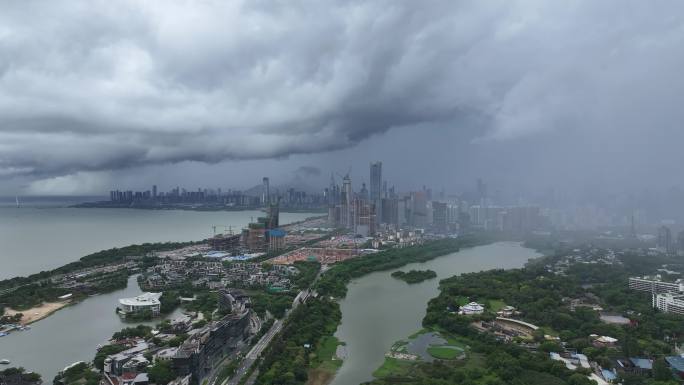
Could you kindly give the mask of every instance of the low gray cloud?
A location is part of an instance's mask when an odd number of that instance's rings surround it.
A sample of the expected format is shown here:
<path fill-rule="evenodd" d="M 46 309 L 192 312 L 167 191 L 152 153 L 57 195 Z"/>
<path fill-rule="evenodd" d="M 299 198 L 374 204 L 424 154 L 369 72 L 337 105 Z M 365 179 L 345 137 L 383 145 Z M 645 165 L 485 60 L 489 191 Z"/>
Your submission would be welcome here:
<path fill-rule="evenodd" d="M 680 127 L 684 113 L 679 105 L 684 86 L 680 73 L 684 63 L 683 2 L 665 0 L 656 4 L 635 1 L 577 1 L 567 4 L 544 1 L 327 1 L 295 1 L 280 4 L 268 1 L 196 2 L 156 1 L 84 2 L 64 0 L 51 2 L 25 1 L 4 4 L 0 17 L 0 177 L 19 175 L 42 178 L 186 161 L 214 163 L 229 160 L 274 158 L 344 149 L 392 128 L 434 123 L 456 130 L 467 119 L 481 121 L 481 141 L 502 141 L 554 131 L 580 132 L 595 143 L 624 140 L 625 147 L 606 146 L 607 151 L 633 147 L 648 137 L 684 140 Z M 403 145 L 416 150 L 416 142 Z"/>
<path fill-rule="evenodd" d="M 322 173 L 321 169 L 317 167 L 313 166 L 301 166 L 295 170 L 294 173 L 296 177 L 306 178 L 311 177 L 319 177 Z"/>

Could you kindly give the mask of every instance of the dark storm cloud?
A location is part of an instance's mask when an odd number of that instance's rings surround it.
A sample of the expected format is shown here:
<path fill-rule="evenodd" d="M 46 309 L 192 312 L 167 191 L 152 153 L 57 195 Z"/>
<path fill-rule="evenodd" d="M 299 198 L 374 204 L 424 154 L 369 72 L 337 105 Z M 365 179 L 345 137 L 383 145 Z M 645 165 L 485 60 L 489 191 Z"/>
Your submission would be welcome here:
<path fill-rule="evenodd" d="M 321 175 L 322 173 L 321 169 L 317 167 L 313 166 L 302 166 L 300 167 L 294 171 L 295 176 L 298 177 L 306 178 L 311 177 L 317 177 Z"/>
<path fill-rule="evenodd" d="M 483 123 L 482 139 L 499 141 L 548 131 L 579 131 L 596 146 L 616 138 L 630 144 L 641 143 L 649 129 L 657 138 L 682 138 L 680 126 L 684 111 L 679 105 L 684 86 L 683 27 L 681 18 L 684 2 L 578 1 L 567 3 L 536 1 L 299 1 L 279 3 L 267 1 L 147 2 L 83 2 L 66 0 L 47 2 L 24 1 L 4 4 L 0 17 L 0 176 L 23 175 L 42 177 L 187 161 L 215 163 L 228 159 L 260 159 L 344 149 L 392 128 L 435 123 L 458 129 L 459 122 L 474 116 Z M 404 143 L 412 151 L 425 151 L 414 143 Z"/>

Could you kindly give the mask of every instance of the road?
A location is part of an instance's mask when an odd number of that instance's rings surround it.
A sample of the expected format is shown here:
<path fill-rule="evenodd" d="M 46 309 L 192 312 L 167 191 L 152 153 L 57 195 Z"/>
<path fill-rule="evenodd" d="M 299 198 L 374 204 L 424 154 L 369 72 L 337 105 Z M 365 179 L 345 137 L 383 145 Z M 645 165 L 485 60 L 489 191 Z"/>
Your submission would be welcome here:
<path fill-rule="evenodd" d="M 300 291 L 293 301 L 291 309 L 287 311 L 282 320 L 276 320 L 269 330 L 252 348 L 242 361 L 236 371 L 232 378 L 226 380 L 220 385 L 237 385 L 250 370 L 256 361 L 271 342 L 276 335 L 281 331 L 285 322 L 293 310 L 297 308 L 300 304 L 305 302 L 311 294 L 311 290 L 307 289 L 306 290 Z M 248 383 L 253 383 L 257 376 L 253 375 L 249 379 Z"/>
<path fill-rule="evenodd" d="M 251 368 L 256 361 L 278 333 L 282 330 L 285 321 L 293 310 L 301 303 L 305 302 L 310 295 L 310 291 L 308 289 L 298 293 L 293 302 L 291 309 L 287 311 L 285 317 L 281 320 L 276 320 L 269 330 L 252 348 L 247 354 L 240 364 L 232 378 L 226 380 L 220 385 L 237 385 Z"/>
<path fill-rule="evenodd" d="M 311 288 L 299 292 L 293 301 L 291 309 L 288 310 L 282 320 L 276 320 L 269 330 L 254 346 L 245 357 L 240 364 L 232 378 L 226 379 L 221 385 L 237 385 L 250 370 L 259 357 L 277 334 L 282 330 L 284 323 L 290 315 L 292 311 L 298 307 L 301 303 L 305 303 L 312 294 Z M 322 274 L 330 268 L 328 265 L 323 265 L 310 287 L 319 279 Z M 257 372 L 256 369 L 246 382 L 246 385 L 252 385 L 256 379 Z"/>

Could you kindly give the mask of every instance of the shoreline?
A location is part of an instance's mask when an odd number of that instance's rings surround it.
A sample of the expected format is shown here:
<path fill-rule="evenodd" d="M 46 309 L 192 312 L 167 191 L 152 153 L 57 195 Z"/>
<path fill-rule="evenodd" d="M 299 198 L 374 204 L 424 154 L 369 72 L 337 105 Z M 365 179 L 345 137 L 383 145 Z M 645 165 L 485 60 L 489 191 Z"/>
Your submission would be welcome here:
<path fill-rule="evenodd" d="M 63 301 L 59 302 L 46 302 L 38 306 L 21 311 L 6 307 L 4 315 L 11 316 L 20 313 L 24 315 L 19 322 L 23 327 L 48 317 L 57 311 L 73 303 L 71 301 Z"/>
<path fill-rule="evenodd" d="M 262 206 L 246 207 L 204 206 L 182 206 L 168 205 L 157 206 L 135 205 L 124 205 L 102 204 L 98 202 L 86 202 L 67 206 L 69 208 L 82 208 L 89 209 L 93 208 L 112 209 L 131 209 L 157 211 L 170 211 L 174 210 L 202 212 L 230 212 L 253 211 L 261 211 L 265 210 Z M 320 208 L 312 208 L 308 209 L 304 208 L 300 209 L 293 209 L 281 208 L 280 213 L 298 213 L 327 214 L 327 210 Z"/>
<path fill-rule="evenodd" d="M 5 307 L 4 314 L 0 314 L 0 316 L 7 315 L 11 316 L 21 312 L 24 315 L 18 324 L 26 326 L 40 320 L 48 317 L 57 311 L 67 306 L 80 302 L 82 299 L 76 300 L 72 298 L 65 301 L 48 302 L 44 302 L 40 305 L 22 311 L 13 309 L 9 307 Z M 139 246 L 138 243 L 117 248 L 103 250 L 89 254 L 77 260 L 58 267 L 47 272 L 52 274 L 64 269 L 69 266 L 83 261 L 83 259 L 96 254 L 117 249 Z M 16 281 L 17 280 L 21 281 L 35 279 L 35 280 L 44 279 L 37 276 L 46 272 L 42 272 L 23 277 L 19 276 L 0 280 L 0 282 Z M 324 216 L 316 213 L 311 213 L 313 215 L 301 220 L 285 224 L 282 227 L 296 226 L 311 220 L 319 219 Z M 179 248 L 183 244 L 195 244 L 207 241 L 205 239 L 198 241 L 172 242 L 159 242 L 151 245 L 158 245 L 165 249 L 164 246 L 170 243 L 177 243 Z M 101 266 L 105 266 L 111 263 L 105 262 Z M 103 293 L 96 293 L 90 296 L 104 294 Z M 24 286 L 20 284 L 18 287 Z"/>

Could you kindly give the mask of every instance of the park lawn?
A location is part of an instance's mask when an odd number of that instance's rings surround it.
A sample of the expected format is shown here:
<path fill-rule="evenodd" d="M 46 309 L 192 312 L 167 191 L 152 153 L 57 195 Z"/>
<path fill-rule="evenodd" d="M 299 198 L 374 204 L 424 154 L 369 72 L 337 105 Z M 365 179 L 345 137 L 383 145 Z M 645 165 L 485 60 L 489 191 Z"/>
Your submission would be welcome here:
<path fill-rule="evenodd" d="M 317 351 L 317 356 L 324 360 L 328 360 L 332 359 L 336 352 L 337 346 L 341 344 L 336 337 L 332 336 L 328 336 L 323 338 Z"/>
<path fill-rule="evenodd" d="M 465 351 L 469 350 L 470 348 L 468 344 L 470 342 L 465 338 L 456 336 L 452 336 L 448 335 L 444 337 L 448 340 L 447 341 L 448 345 L 457 347 L 462 349 Z"/>
<path fill-rule="evenodd" d="M 314 352 L 315 357 L 312 364 L 313 368 L 309 370 L 306 385 L 323 385 L 327 384 L 333 379 L 336 372 L 343 365 L 343 360 L 337 359 L 335 355 L 336 354 L 337 346 L 343 344 L 335 336 L 328 336 L 323 338 L 317 347 L 315 353 Z"/>
<path fill-rule="evenodd" d="M 504 301 L 500 300 L 490 300 L 488 301 L 490 309 L 494 312 L 497 312 L 507 305 L 506 304 Z"/>
<path fill-rule="evenodd" d="M 341 344 L 337 338 L 333 336 L 328 336 L 323 338 L 317 347 L 315 354 L 315 360 L 318 364 L 317 367 L 322 365 L 326 365 L 326 367 L 337 369 L 341 364 L 343 360 L 339 360 L 335 357 L 337 346 Z M 336 363 L 333 365 L 327 365 L 332 362 Z"/>
<path fill-rule="evenodd" d="M 459 348 L 444 346 L 432 346 L 427 349 L 428 353 L 435 358 L 445 360 L 451 360 L 455 359 L 460 356 L 464 351 Z"/>
<path fill-rule="evenodd" d="M 414 361 L 410 361 L 402 360 L 390 357 L 386 357 L 383 365 L 373 372 L 373 376 L 377 378 L 382 378 L 390 376 L 402 376 L 408 374 L 413 366 Z"/>
<path fill-rule="evenodd" d="M 320 364 L 316 369 L 334 373 L 342 366 L 343 362 L 343 360 L 336 359 L 334 360 L 326 361 Z"/>

